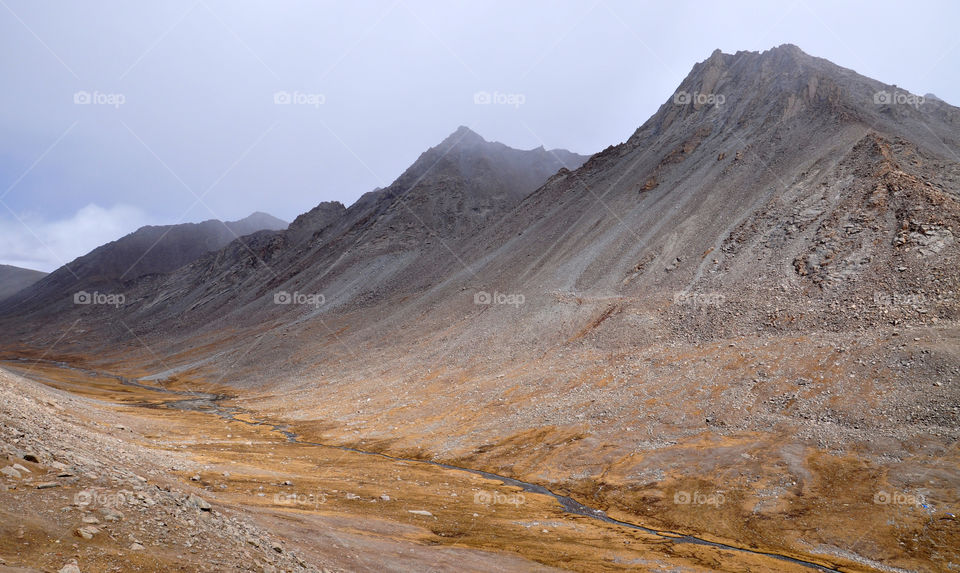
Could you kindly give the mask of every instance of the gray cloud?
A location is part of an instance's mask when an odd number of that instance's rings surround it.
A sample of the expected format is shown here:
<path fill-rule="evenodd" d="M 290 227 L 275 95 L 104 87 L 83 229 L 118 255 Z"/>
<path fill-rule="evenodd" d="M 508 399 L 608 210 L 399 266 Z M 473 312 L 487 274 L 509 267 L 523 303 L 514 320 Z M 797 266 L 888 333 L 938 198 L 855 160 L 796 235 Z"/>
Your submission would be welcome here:
<path fill-rule="evenodd" d="M 53 220 L 47 219 L 41 213 L 25 213 L 5 221 L 0 227 L 0 263 L 46 271 L 51 271 L 78 256 L 134 230 L 147 223 L 146 215 L 137 207 L 118 204 L 106 209 L 92 203 L 83 207 L 69 217 Z"/>

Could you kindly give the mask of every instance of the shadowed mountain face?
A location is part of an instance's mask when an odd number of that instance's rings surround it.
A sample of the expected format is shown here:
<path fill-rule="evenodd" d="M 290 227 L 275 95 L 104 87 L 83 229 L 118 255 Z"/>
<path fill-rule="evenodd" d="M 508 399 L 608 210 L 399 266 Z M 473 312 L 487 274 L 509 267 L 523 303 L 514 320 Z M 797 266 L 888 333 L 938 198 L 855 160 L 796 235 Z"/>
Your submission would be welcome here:
<path fill-rule="evenodd" d="M 61 269 L 8 308 L 24 317 L 36 312 L 46 316 L 51 302 L 62 303 L 65 286 L 123 290 L 129 319 L 145 324 L 193 321 L 200 325 L 238 311 L 249 315 L 251 309 L 241 310 L 251 302 L 270 311 L 287 310 L 276 306 L 267 288 L 292 281 L 294 290 L 301 283 L 338 281 L 346 291 L 335 299 L 344 304 L 369 299 L 377 290 L 416 289 L 422 277 L 436 277 L 421 270 L 433 262 L 436 249 L 451 253 L 480 230 L 489 227 L 555 173 L 579 167 L 587 158 L 564 150 L 516 150 L 499 143 L 489 142 L 463 126 L 435 147 L 428 150 L 389 187 L 372 191 L 347 208 L 338 202 L 325 202 L 299 217 L 283 232 L 256 233 L 231 242 L 241 228 L 250 230 L 249 220 L 225 224 L 213 220 L 197 225 L 148 227 L 96 250 Z M 251 216 L 267 228 L 280 228 Z M 98 313 L 98 308 L 82 308 L 83 313 Z"/>
<path fill-rule="evenodd" d="M 140 321 L 197 320 L 199 325 L 235 312 L 250 313 L 254 308 L 281 313 L 290 309 L 273 305 L 272 293 L 280 289 L 305 291 L 323 284 L 338 284 L 342 293 L 329 295 L 331 304 L 356 304 L 371 300 L 378 292 L 419 289 L 424 280 L 434 280 L 437 268 L 427 273 L 422 270 L 436 262 L 437 248 L 449 255 L 512 209 L 557 171 L 577 168 L 588 158 L 562 150 L 518 150 L 486 140 L 463 126 L 438 145 L 428 150 L 390 186 L 367 193 L 348 208 L 337 202 L 323 203 L 297 218 L 284 233 L 258 234 L 235 241 L 219 252 L 209 254 L 175 272 L 145 280 L 130 291 L 131 296 L 145 300 L 161 293 L 161 297 L 144 308 L 130 307 Z"/>
<path fill-rule="evenodd" d="M 444 241 L 457 241 L 495 222 L 558 171 L 578 168 L 588 158 L 565 150 L 517 150 L 496 142 L 488 142 L 468 128 L 462 126 L 441 143 L 425 152 L 390 186 L 367 193 L 348 209 L 338 202 L 323 203 L 295 220 L 287 237 L 294 243 L 309 238 L 322 243 L 344 234 L 354 239 L 353 248 L 402 251 Z"/>
<path fill-rule="evenodd" d="M 48 273 L 7 265 L 0 265 L 0 300 L 4 299 L 42 279 Z"/>
<path fill-rule="evenodd" d="M 488 142 L 466 127 L 461 127 L 441 143 L 425 152 L 390 186 L 379 193 L 384 207 L 388 207 L 377 220 L 373 241 L 386 247 L 404 249 L 430 241 L 459 240 L 496 221 L 561 169 L 576 169 L 588 158 L 563 150 L 546 150 L 539 148 L 527 151 L 516 150 L 499 143 Z"/>
<path fill-rule="evenodd" d="M 286 223 L 267 214 L 258 212 L 238 221 L 224 222 L 218 220 L 162 226 L 146 226 L 113 242 L 104 245 L 60 268 L 37 283 L 32 290 L 22 292 L 4 302 L 6 312 L 37 312 L 43 314 L 53 306 L 62 306 L 75 292 L 87 289 L 103 289 L 113 292 L 145 276 L 171 272 L 205 254 L 220 249 L 238 237 L 265 230 L 281 230 L 287 227 Z"/>

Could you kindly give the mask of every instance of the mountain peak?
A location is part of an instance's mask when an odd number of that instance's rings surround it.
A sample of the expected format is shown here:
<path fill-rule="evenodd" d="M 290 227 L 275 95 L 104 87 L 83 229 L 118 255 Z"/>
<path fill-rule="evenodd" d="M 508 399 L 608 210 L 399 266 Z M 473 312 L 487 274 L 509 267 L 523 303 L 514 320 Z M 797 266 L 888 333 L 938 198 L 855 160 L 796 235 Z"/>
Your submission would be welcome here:
<path fill-rule="evenodd" d="M 287 228 L 288 223 L 262 212 L 255 212 L 245 218 L 235 221 L 212 219 L 196 223 L 181 223 L 159 226 L 145 226 L 112 242 L 102 245 L 42 278 L 30 293 L 18 293 L 3 300 L 4 305 L 10 304 L 14 307 L 26 303 L 48 308 L 52 300 L 62 303 L 70 297 L 64 295 L 86 288 L 116 288 L 144 276 L 168 273 L 192 262 L 207 253 L 220 250 L 236 239 L 262 231 L 278 231 Z"/>
<path fill-rule="evenodd" d="M 727 54 L 716 48 L 708 58 L 694 66 L 684 83 L 691 79 L 702 81 L 710 77 L 717 79 L 722 75 L 750 73 L 759 73 L 766 79 L 776 76 L 783 76 L 794 73 L 815 63 L 828 64 L 840 70 L 839 66 L 810 56 L 795 44 L 783 44 L 764 51 L 738 51 L 733 54 Z"/>
<path fill-rule="evenodd" d="M 346 208 L 340 201 L 326 201 L 320 203 L 309 211 L 298 216 L 288 227 L 289 235 L 297 242 L 307 239 L 340 219 L 346 212 Z"/>
<path fill-rule="evenodd" d="M 794 44 L 790 43 L 785 43 L 762 52 L 762 53 L 779 54 L 784 54 L 796 56 L 808 56 L 801 48 Z"/>
<path fill-rule="evenodd" d="M 0 300 L 28 287 L 43 278 L 48 273 L 4 264 L 0 264 Z"/>
<path fill-rule="evenodd" d="M 245 230 L 249 229 L 256 230 L 281 230 L 287 227 L 288 223 L 269 214 L 261 211 L 256 211 L 244 218 L 239 220 L 225 223 L 229 226 L 236 226 Z"/>
<path fill-rule="evenodd" d="M 632 144 L 643 144 L 644 137 L 655 137 L 674 127 L 683 131 L 675 133 L 676 137 L 690 138 L 698 130 L 726 131 L 748 127 L 769 128 L 787 121 L 814 121 L 825 126 L 858 122 L 868 125 L 877 125 L 891 121 L 901 122 L 919 110 L 905 106 L 882 106 L 884 93 L 901 91 L 824 59 L 808 55 L 796 45 L 784 44 L 764 51 L 739 51 L 731 55 L 715 49 L 707 59 L 696 64 L 663 106 L 631 139 Z"/>
<path fill-rule="evenodd" d="M 437 146 L 443 149 L 447 149 L 454 146 L 475 146 L 488 143 L 484 138 L 472 130 L 468 127 L 461 125 L 450 135 Z"/>

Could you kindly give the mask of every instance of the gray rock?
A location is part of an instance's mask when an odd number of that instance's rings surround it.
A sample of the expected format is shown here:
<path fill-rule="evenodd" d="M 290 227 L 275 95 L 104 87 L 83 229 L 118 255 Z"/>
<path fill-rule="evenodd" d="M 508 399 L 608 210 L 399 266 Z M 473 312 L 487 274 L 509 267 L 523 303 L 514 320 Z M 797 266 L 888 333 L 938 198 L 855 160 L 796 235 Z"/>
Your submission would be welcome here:
<path fill-rule="evenodd" d="M 187 500 L 187 504 L 198 509 L 202 511 L 211 511 L 212 507 L 208 502 L 201 498 L 195 495 L 191 494 Z"/>
<path fill-rule="evenodd" d="M 124 514 L 116 509 L 110 508 L 104 508 L 100 510 L 105 520 L 111 522 L 115 522 L 120 521 L 124 519 Z"/>
<path fill-rule="evenodd" d="M 22 477 L 19 471 L 10 466 L 0 469 L 0 474 L 16 479 L 20 479 Z"/>
<path fill-rule="evenodd" d="M 93 539 L 94 536 L 100 532 L 100 529 L 92 525 L 86 525 L 75 530 L 74 535 L 82 538 L 88 540 Z"/>
<path fill-rule="evenodd" d="M 82 573 L 75 559 L 63 566 L 57 573 Z"/>

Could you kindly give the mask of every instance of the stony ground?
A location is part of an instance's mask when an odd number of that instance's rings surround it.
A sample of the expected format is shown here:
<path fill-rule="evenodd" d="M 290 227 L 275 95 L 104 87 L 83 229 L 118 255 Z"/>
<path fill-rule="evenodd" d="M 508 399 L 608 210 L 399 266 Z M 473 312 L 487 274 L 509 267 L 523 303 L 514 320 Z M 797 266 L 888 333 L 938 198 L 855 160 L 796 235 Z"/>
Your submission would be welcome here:
<path fill-rule="evenodd" d="M 187 570 L 316 571 L 327 570 L 320 564 L 308 565 L 261 528 L 231 511 L 213 507 L 204 498 L 205 492 L 170 480 L 170 471 L 187 471 L 196 465 L 186 457 L 143 448 L 122 437 L 131 432 L 106 410 L 92 408 L 88 401 L 39 386 L 0 371 L 0 453 L 2 468 L 0 524 L 0 565 L 25 571 L 120 571 Z"/>
<path fill-rule="evenodd" d="M 0 555 L 8 565 L 56 571 L 74 558 L 86 570 L 166 569 L 213 570 L 464 570 L 528 570 L 549 566 L 573 570 L 771 570 L 753 557 L 678 545 L 563 513 L 552 498 L 529 494 L 521 505 L 477 505 L 474 495 L 518 494 L 501 483 L 421 464 L 290 443 L 264 419 L 298 432 L 302 439 L 483 469 L 545 485 L 626 521 L 827 564 L 844 571 L 939 571 L 960 564 L 958 449 L 955 327 L 942 323 L 934 327 L 900 326 L 854 338 L 841 333 L 720 340 L 705 344 L 668 343 L 614 354 L 594 350 L 609 334 L 595 328 L 592 348 L 549 352 L 537 366 L 504 363 L 497 369 L 443 370 L 426 379 L 391 378 L 389 356 L 370 356 L 379 371 L 357 380 L 323 384 L 323 401 L 312 388 L 280 387 L 276 393 L 245 392 L 182 377 L 161 382 L 166 387 L 238 394 L 223 405 L 239 409 L 229 421 L 208 412 L 159 408 L 172 396 L 122 384 L 115 378 L 64 368 L 52 362 L 6 361 L 1 366 L 26 377 L 3 376 L 1 426 L 6 457 L 3 526 L 10 533 Z M 108 521 L 113 509 L 124 515 L 120 521 Z M 402 391 L 382 393 L 384 382 Z M 37 489 L 45 481 L 59 486 Z"/>
<path fill-rule="evenodd" d="M 209 413 L 158 408 L 170 396 L 51 364 L 4 363 L 24 378 L 0 369 L 0 502 L 0 571 L 298 571 L 615 571 L 636 570 L 705 571 L 713 569 L 802 571 L 808 568 L 759 556 L 686 543 L 564 512 L 552 497 L 526 492 L 480 476 L 412 461 L 395 460 L 332 448 L 290 443 L 269 425 L 256 424 L 247 412 L 230 421 Z M 829 557 L 827 563 L 854 561 Z"/>

